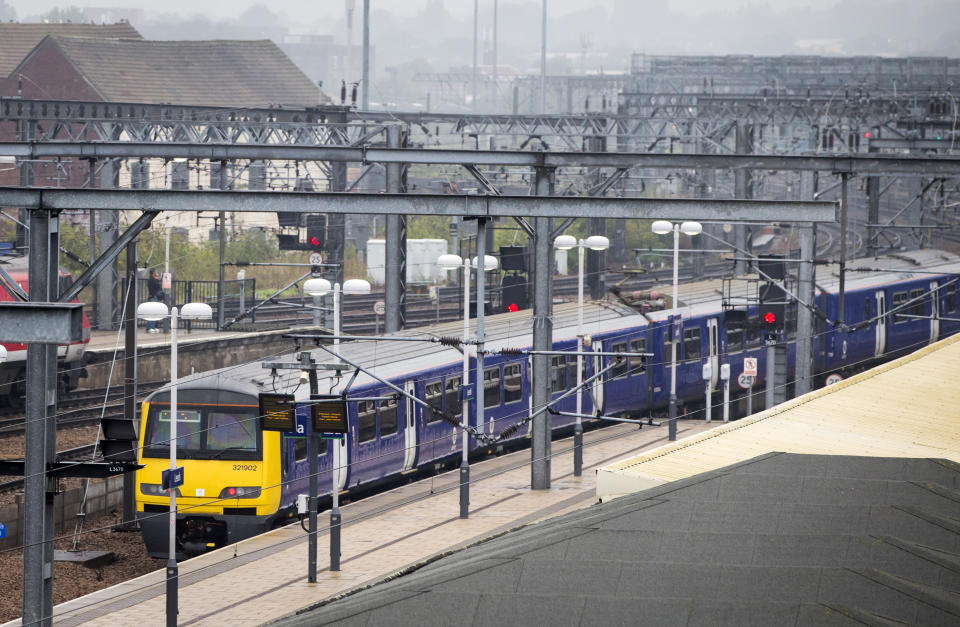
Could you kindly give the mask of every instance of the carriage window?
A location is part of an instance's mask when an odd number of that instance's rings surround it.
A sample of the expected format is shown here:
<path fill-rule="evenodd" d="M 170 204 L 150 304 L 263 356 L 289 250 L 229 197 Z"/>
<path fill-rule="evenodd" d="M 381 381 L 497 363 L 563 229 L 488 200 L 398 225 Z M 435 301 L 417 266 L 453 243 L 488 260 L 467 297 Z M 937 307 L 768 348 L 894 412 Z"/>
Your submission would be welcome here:
<path fill-rule="evenodd" d="M 373 401 L 362 401 L 358 403 L 358 434 L 357 438 L 358 442 L 366 442 L 376 438 L 376 415 L 375 406 Z"/>
<path fill-rule="evenodd" d="M 639 357 L 633 356 L 629 358 L 629 370 L 631 376 L 640 375 L 646 372 L 647 356 Z M 646 338 L 641 338 L 630 341 L 630 353 L 642 353 L 646 352 Z"/>
<path fill-rule="evenodd" d="M 456 416 L 462 414 L 462 405 L 459 399 L 459 387 L 461 383 L 461 377 L 447 378 L 445 383 L 446 397 L 446 405 L 448 412 L 452 415 Z M 431 418 L 431 422 L 440 419 L 435 415 Z"/>
<path fill-rule="evenodd" d="M 864 321 L 870 321 L 871 317 L 871 297 L 866 297 L 864 304 Z"/>
<path fill-rule="evenodd" d="M 762 342 L 761 333 L 759 329 L 748 328 L 746 331 L 746 336 L 745 349 L 751 349 L 760 347 Z"/>
<path fill-rule="evenodd" d="M 500 377 L 499 366 L 484 370 L 484 407 L 494 407 L 500 405 Z"/>
<path fill-rule="evenodd" d="M 685 329 L 683 333 L 684 357 L 685 361 L 692 361 L 700 359 L 701 353 L 700 328 Z"/>
<path fill-rule="evenodd" d="M 551 359 L 551 392 L 555 393 L 567 390 L 566 377 L 566 370 L 567 366 L 565 356 L 553 356 Z"/>
<path fill-rule="evenodd" d="M 732 329 L 727 327 L 726 331 L 727 353 L 734 353 L 743 351 L 744 331 L 742 328 Z"/>
<path fill-rule="evenodd" d="M 917 299 L 909 306 L 909 314 L 916 316 L 925 316 L 925 306 L 924 289 L 915 289 L 910 292 L 910 299 L 912 300 Z M 915 317 L 910 319 L 916 321 Z"/>
<path fill-rule="evenodd" d="M 617 379 L 626 377 L 628 372 L 628 365 L 626 357 L 610 357 L 613 367 L 607 376 L 611 379 Z M 612 345 L 611 352 L 626 352 L 626 342 L 621 342 Z"/>
<path fill-rule="evenodd" d="M 898 292 L 893 294 L 892 301 L 892 309 L 896 309 L 908 300 L 907 293 L 905 292 Z M 899 313 L 907 313 L 902 310 L 897 310 L 893 317 L 894 324 L 899 324 L 908 321 L 910 318 L 904 318 L 899 315 Z"/>
<path fill-rule="evenodd" d="M 443 385 L 441 380 L 425 385 L 425 400 L 432 410 L 429 414 L 428 422 L 434 422 L 440 419 L 440 415 L 443 410 Z"/>
<path fill-rule="evenodd" d="M 450 377 L 446 383 L 447 407 L 447 411 L 452 416 L 459 416 L 463 411 L 463 405 L 460 401 L 460 377 Z M 439 420 L 435 415 L 430 421 Z"/>
<path fill-rule="evenodd" d="M 571 388 L 575 386 L 577 378 L 577 360 L 576 356 L 567 356 L 567 376 L 568 388 Z M 582 380 L 586 380 L 586 373 L 587 359 L 583 357 L 582 364 Z"/>
<path fill-rule="evenodd" d="M 389 436 L 397 433 L 398 427 L 398 419 L 397 415 L 398 405 L 398 401 L 395 394 L 388 400 L 379 401 L 380 405 L 379 409 L 380 421 L 380 433 L 381 437 Z"/>
<path fill-rule="evenodd" d="M 944 289 L 947 295 L 946 300 L 946 310 L 949 312 L 956 312 L 958 297 L 958 292 L 960 292 L 960 282 L 955 284 L 953 289 Z"/>
<path fill-rule="evenodd" d="M 520 400 L 522 396 L 522 368 L 520 364 L 504 365 L 504 403 L 512 403 Z"/>

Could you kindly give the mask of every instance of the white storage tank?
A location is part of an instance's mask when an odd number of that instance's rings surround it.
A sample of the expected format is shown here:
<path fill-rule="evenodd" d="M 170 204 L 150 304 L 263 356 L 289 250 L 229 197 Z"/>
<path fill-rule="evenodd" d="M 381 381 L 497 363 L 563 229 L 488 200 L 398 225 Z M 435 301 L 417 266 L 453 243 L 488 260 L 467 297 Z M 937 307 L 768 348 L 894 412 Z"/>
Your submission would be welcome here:
<path fill-rule="evenodd" d="M 447 252 L 448 242 L 442 239 L 407 239 L 407 263 L 406 282 L 411 283 L 432 283 L 446 280 L 446 273 L 436 265 L 437 258 Z M 385 241 L 381 239 L 369 239 L 367 243 L 367 272 L 369 280 L 374 284 L 382 286 L 385 282 Z"/>

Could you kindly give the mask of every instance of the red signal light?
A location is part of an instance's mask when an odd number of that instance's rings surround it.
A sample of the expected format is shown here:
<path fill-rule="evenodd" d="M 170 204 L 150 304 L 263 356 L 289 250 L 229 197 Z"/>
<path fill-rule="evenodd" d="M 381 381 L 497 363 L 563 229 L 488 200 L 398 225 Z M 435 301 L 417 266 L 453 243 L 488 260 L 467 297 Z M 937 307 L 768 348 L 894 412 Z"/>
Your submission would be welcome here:
<path fill-rule="evenodd" d="M 514 312 L 519 311 L 519 309 L 517 305 L 512 303 L 507 306 L 507 311 L 510 312 Z"/>
<path fill-rule="evenodd" d="M 311 237 L 310 240 L 310 244 L 314 247 L 319 247 L 320 243 L 317 237 Z"/>
<path fill-rule="evenodd" d="M 864 133 L 864 137 L 867 139 L 870 139 L 871 137 L 871 132 L 868 131 Z"/>
<path fill-rule="evenodd" d="M 763 317 L 763 320 L 768 324 L 774 324 L 776 321 L 776 317 L 773 313 L 768 311 Z"/>

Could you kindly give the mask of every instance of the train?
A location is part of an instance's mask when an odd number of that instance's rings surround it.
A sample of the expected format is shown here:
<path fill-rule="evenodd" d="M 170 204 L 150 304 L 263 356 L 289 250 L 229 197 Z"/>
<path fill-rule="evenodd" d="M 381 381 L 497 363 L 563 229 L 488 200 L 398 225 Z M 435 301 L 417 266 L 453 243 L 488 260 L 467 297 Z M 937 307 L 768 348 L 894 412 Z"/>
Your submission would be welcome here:
<path fill-rule="evenodd" d="M 0 404 L 16 409 L 22 409 L 25 401 L 26 383 L 26 343 L 3 342 L 3 346 L 6 350 L 6 360 L 0 364 Z M 90 325 L 85 313 L 82 320 L 82 338 L 76 341 L 58 346 L 58 393 L 64 394 L 78 387 L 79 379 L 86 375 L 83 363 L 84 352 L 90 340 Z M 24 292 L 28 292 L 28 265 L 26 256 L 1 256 L 0 265 L 6 273 Z M 59 271 L 59 289 L 62 293 L 72 285 L 73 277 L 67 270 L 61 267 Z M 16 298 L 4 281 L 0 280 L 0 301 L 13 302 Z"/>
<path fill-rule="evenodd" d="M 178 488 L 177 559 L 221 547 L 295 520 L 297 496 L 308 491 L 309 387 L 296 370 L 269 371 L 260 362 L 186 377 L 178 381 L 178 459 L 184 468 L 185 483 Z M 318 370 L 320 393 L 341 394 L 348 387 L 348 432 L 343 439 L 323 440 L 318 458 L 321 497 L 353 493 L 458 463 L 462 445 L 455 419 L 462 409 L 463 352 L 451 342 L 394 342 L 386 341 L 341 343 L 336 353 L 367 372 Z M 766 356 L 761 327 L 736 321 L 723 301 L 720 281 L 710 280 L 681 285 L 678 302 L 659 309 L 647 302 L 640 308 L 615 299 L 584 304 L 585 350 L 602 354 L 584 360 L 584 380 L 606 367 L 610 369 L 586 388 L 582 412 L 598 418 L 585 421 L 594 427 L 606 416 L 648 419 L 666 413 L 670 386 L 670 333 L 673 315 L 683 316 L 677 351 L 677 394 L 681 417 L 704 408 L 703 364 L 711 363 L 713 389 L 721 385 L 716 376 L 722 364 L 730 364 L 735 382 L 746 357 L 758 360 L 758 385 L 763 385 Z M 839 279 L 835 267 L 822 267 L 817 271 L 815 307 L 821 313 L 813 342 L 813 370 L 820 387 L 960 331 L 960 256 L 937 250 L 922 250 L 848 263 L 843 326 L 837 324 Z M 483 398 L 484 418 L 478 425 L 474 402 L 469 405 L 470 424 L 478 430 L 468 439 L 471 455 L 491 454 L 497 446 L 522 446 L 530 437 L 532 359 L 520 350 L 532 346 L 532 324 L 529 310 L 488 316 L 486 320 L 486 348 L 481 387 L 474 379 L 475 358 L 470 358 L 470 386 Z M 137 510 L 147 551 L 153 557 L 167 557 L 169 495 L 161 486 L 161 472 L 168 467 L 170 427 L 169 389 L 152 393 L 141 405 Z M 560 397 L 576 385 L 576 358 L 572 355 L 550 356 L 551 427 L 555 436 L 572 431 L 575 396 Z M 258 396 L 262 392 L 292 393 L 297 401 L 297 430 L 286 433 L 260 430 Z M 554 306 L 553 351 L 576 351 L 578 305 L 569 303 Z M 459 337 L 463 322 L 402 331 L 399 335 L 421 339 Z M 781 335 L 788 348 L 788 379 L 792 379 L 795 356 L 795 331 Z M 313 349 L 314 359 L 328 363 L 333 359 L 321 349 Z M 745 405 L 744 392 L 735 387 L 734 403 Z M 401 390 L 425 402 L 429 410 L 396 391 Z M 745 306 L 748 318 L 758 315 L 756 303 Z M 495 445 L 477 434 L 501 438 Z M 278 360 L 296 361 L 295 354 Z"/>

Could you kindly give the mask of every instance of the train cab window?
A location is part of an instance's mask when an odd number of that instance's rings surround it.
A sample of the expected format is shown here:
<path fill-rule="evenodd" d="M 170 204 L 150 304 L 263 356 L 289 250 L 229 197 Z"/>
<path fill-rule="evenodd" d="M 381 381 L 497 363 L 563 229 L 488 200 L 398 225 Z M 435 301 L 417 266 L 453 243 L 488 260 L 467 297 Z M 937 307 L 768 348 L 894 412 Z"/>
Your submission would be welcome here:
<path fill-rule="evenodd" d="M 454 416 L 462 415 L 462 404 L 459 398 L 459 388 L 461 384 L 461 377 L 452 377 L 446 379 L 445 385 L 446 397 L 446 405 L 448 413 Z M 440 418 L 434 415 L 430 421 L 438 420 Z"/>
<path fill-rule="evenodd" d="M 484 370 L 484 407 L 495 407 L 500 405 L 500 372 L 499 367 L 495 367 Z"/>
<path fill-rule="evenodd" d="M 504 403 L 511 403 L 521 400 L 522 396 L 522 368 L 520 363 L 505 365 L 503 370 L 504 384 Z"/>
<path fill-rule="evenodd" d="M 564 392 L 567 388 L 566 377 L 567 367 L 565 356 L 551 356 L 551 393 Z"/>
<path fill-rule="evenodd" d="M 701 355 L 701 340 L 699 327 L 690 329 L 684 329 L 683 335 L 684 361 L 690 361 L 700 360 Z"/>
<path fill-rule="evenodd" d="M 611 379 L 618 379 L 626 377 L 628 373 L 628 361 L 626 357 L 617 356 L 610 358 L 610 362 L 613 367 L 607 376 Z M 627 342 L 620 342 L 611 345 L 611 352 L 617 352 L 621 353 L 626 352 Z"/>
<path fill-rule="evenodd" d="M 207 451 L 231 450 L 255 452 L 257 448 L 257 420 L 251 420 L 249 416 L 210 411 L 207 418 L 208 424 L 207 443 L 206 447 Z"/>
<path fill-rule="evenodd" d="M 740 352 L 743 350 L 744 334 L 744 330 L 741 328 L 732 329 L 727 327 L 726 332 L 727 354 Z"/>
<path fill-rule="evenodd" d="M 892 305 L 891 309 L 896 309 L 909 300 L 906 292 L 898 292 L 893 294 L 892 299 Z M 899 308 L 893 316 L 893 323 L 898 324 L 909 321 L 909 318 L 902 317 L 898 314 L 907 312 Z"/>
<path fill-rule="evenodd" d="M 915 289 L 910 291 L 910 300 L 915 302 L 912 302 L 909 308 L 909 314 L 916 316 L 925 316 L 925 306 L 924 289 Z M 917 318 L 911 318 L 912 321 L 917 321 Z"/>
<path fill-rule="evenodd" d="M 390 399 L 379 401 L 380 431 L 380 436 L 384 437 L 396 434 L 398 429 L 398 418 L 397 414 L 398 408 L 398 401 L 395 394 Z"/>
<path fill-rule="evenodd" d="M 754 349 L 760 347 L 762 342 L 761 333 L 759 329 L 749 328 L 745 332 L 745 349 Z"/>
<path fill-rule="evenodd" d="M 629 359 L 629 372 L 630 376 L 643 375 L 646 371 L 647 356 L 631 356 Z M 630 353 L 646 353 L 646 338 L 635 339 L 630 342 Z"/>
<path fill-rule="evenodd" d="M 439 420 L 443 410 L 443 385 L 442 381 L 437 381 L 425 385 L 425 400 L 432 410 L 427 422 L 433 422 Z"/>
<path fill-rule="evenodd" d="M 360 401 L 358 404 L 358 427 L 357 442 L 362 443 L 376 439 L 376 409 L 374 401 Z"/>

